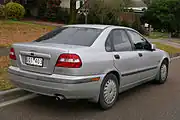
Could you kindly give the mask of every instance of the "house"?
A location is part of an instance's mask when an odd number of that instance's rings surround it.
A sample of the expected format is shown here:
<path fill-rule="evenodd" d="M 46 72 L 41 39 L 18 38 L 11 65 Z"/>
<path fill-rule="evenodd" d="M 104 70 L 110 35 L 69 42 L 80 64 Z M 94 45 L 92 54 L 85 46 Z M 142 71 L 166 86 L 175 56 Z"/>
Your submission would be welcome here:
<path fill-rule="evenodd" d="M 132 9 L 135 13 L 143 13 L 145 9 L 146 10 L 147 9 L 147 5 L 141 0 L 132 0 L 132 3 L 129 7 L 128 5 L 128 9 Z"/>
<path fill-rule="evenodd" d="M 128 22 L 126 23 L 132 24 L 136 21 L 138 20 L 139 22 L 141 15 L 143 15 L 144 10 L 148 9 L 147 8 L 147 5 L 141 0 L 132 0 L 132 4 L 129 5 L 126 9 L 129 11 L 134 11 L 132 12 L 121 12 L 120 15 L 120 20 L 123 21 Z"/>

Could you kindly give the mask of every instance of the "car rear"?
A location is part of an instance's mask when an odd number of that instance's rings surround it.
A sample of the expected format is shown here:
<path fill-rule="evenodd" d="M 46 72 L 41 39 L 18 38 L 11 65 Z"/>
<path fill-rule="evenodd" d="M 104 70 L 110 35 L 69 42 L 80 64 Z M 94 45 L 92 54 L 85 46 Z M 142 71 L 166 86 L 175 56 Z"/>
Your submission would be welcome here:
<path fill-rule="evenodd" d="M 8 70 L 10 79 L 16 86 L 29 91 L 50 96 L 63 96 L 63 98 L 72 99 L 74 98 L 77 99 L 85 98 L 90 99 L 97 98 L 99 94 L 100 84 L 101 78 L 103 78 L 103 75 L 91 74 L 85 74 L 86 62 L 84 58 L 85 54 L 81 51 L 91 51 L 91 46 L 98 36 L 102 33 L 102 29 L 91 28 L 81 27 L 63 27 L 55 30 L 47 34 L 32 42 L 26 43 L 20 43 L 14 44 L 10 50 L 10 58 L 12 63 Z"/>

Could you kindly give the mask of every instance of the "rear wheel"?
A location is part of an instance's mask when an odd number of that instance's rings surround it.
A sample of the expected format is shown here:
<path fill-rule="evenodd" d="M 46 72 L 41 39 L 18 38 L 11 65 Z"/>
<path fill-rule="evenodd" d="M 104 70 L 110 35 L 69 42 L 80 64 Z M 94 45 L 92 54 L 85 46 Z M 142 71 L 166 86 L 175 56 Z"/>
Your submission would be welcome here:
<path fill-rule="evenodd" d="M 117 77 L 113 74 L 108 74 L 104 79 L 102 84 L 101 87 L 99 101 L 99 105 L 100 103 L 101 108 L 105 110 L 111 108 L 115 103 L 117 99 L 119 93 L 118 86 L 118 81 Z"/>
<path fill-rule="evenodd" d="M 163 62 L 160 67 L 158 79 L 157 79 L 154 81 L 158 84 L 163 84 L 167 81 L 168 71 L 168 61 L 163 61 Z"/>

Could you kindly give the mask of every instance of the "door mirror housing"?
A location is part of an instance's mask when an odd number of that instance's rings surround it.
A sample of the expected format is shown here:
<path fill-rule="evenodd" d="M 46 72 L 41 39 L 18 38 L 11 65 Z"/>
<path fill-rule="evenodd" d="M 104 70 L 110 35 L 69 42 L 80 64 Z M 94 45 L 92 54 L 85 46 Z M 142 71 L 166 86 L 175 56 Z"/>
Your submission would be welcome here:
<path fill-rule="evenodd" d="M 155 44 L 151 44 L 151 50 L 154 51 L 156 50 L 156 45 Z"/>

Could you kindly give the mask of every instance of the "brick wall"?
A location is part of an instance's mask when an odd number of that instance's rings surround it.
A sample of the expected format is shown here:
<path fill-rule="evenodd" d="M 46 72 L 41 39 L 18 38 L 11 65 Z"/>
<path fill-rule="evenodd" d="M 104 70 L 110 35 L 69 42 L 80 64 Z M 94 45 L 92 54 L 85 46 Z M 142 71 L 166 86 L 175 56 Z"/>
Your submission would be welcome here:
<path fill-rule="evenodd" d="M 131 23 L 135 22 L 136 19 L 139 18 L 139 15 L 138 15 L 133 12 L 121 12 L 120 15 L 120 19 L 121 21 L 125 21 L 129 23 Z"/>

